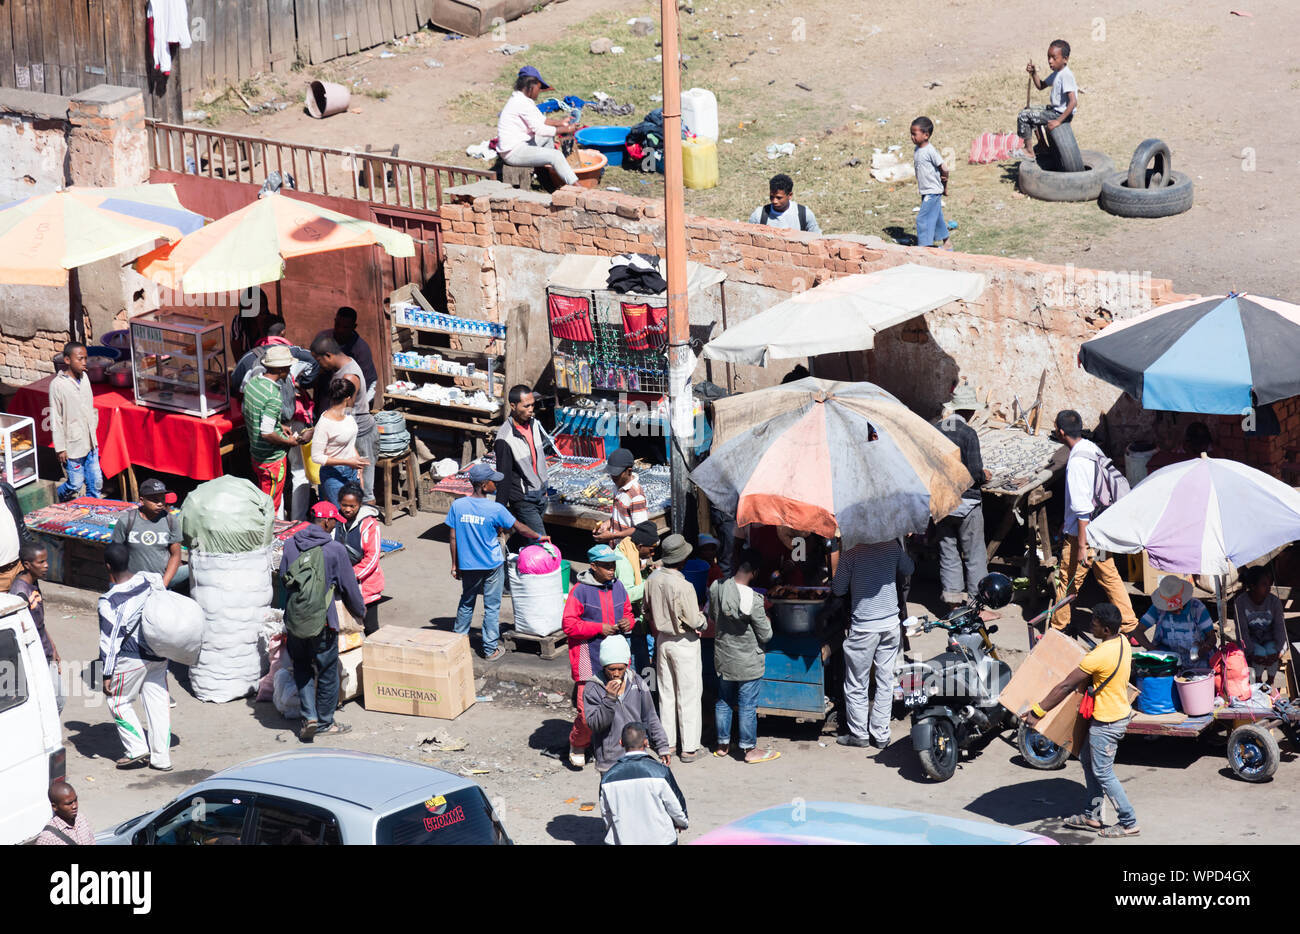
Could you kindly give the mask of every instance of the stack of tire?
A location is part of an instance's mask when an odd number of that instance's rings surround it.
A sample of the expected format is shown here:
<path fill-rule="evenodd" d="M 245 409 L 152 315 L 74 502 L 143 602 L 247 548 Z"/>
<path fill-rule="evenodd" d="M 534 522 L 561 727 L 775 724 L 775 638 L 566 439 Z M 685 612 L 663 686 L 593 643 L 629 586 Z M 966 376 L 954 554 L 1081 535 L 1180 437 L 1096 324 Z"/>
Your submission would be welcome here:
<path fill-rule="evenodd" d="M 1023 194 L 1040 200 L 1060 202 L 1076 202 L 1096 200 L 1106 179 L 1114 173 L 1114 162 L 1103 153 L 1089 150 L 1080 150 L 1069 123 L 1063 123 L 1055 129 L 1046 132 L 1051 145 L 1044 147 L 1036 147 L 1034 160 L 1026 159 L 1019 163 L 1018 176 L 1018 188 Z"/>
<path fill-rule="evenodd" d="M 1146 139 L 1136 148 L 1127 171 L 1112 173 L 1102 184 L 1098 200 L 1101 208 L 1114 215 L 1132 218 L 1158 218 L 1183 213 L 1191 208 L 1194 196 L 1192 179 L 1185 174 L 1173 171 L 1170 148 L 1159 139 Z"/>

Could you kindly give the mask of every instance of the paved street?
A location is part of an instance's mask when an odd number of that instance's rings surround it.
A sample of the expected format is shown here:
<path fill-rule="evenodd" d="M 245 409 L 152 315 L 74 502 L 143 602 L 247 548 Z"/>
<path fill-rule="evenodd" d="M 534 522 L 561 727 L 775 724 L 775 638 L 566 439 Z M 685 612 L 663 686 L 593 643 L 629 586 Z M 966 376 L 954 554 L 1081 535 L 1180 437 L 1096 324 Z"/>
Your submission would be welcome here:
<path fill-rule="evenodd" d="M 1291 842 L 1300 828 L 1294 793 L 1298 765 L 1288 753 L 1272 783 L 1251 786 L 1231 778 L 1221 749 L 1207 742 L 1131 737 L 1122 746 L 1116 769 L 1138 811 L 1143 833 L 1138 841 L 1107 843 L 1079 833 L 1060 831 L 1054 818 L 1080 810 L 1083 776 L 1076 760 L 1057 772 L 1037 772 L 1021 764 L 1009 732 L 963 766 L 952 780 L 938 786 L 923 777 L 908 738 L 906 721 L 895 721 L 892 746 L 873 757 L 838 746 L 811 726 L 762 718 L 759 734 L 773 737 L 781 759 L 754 766 L 711 758 L 673 768 L 687 798 L 692 824 L 683 841 L 759 808 L 799 799 L 858 801 L 996 822 L 1047 834 L 1063 842 L 1116 846 L 1155 843 Z M 567 662 L 514 654 L 499 662 L 477 693 L 486 698 L 453 722 L 367 712 L 353 701 L 340 716 L 355 727 L 338 745 L 427 763 L 453 771 L 486 770 L 475 778 L 502 807 L 511 836 L 519 843 L 593 843 L 603 835 L 600 819 L 580 806 L 596 801 L 597 777 L 593 767 L 577 773 L 542 751 L 564 746 L 571 715 L 568 699 L 548 705 L 544 696 L 567 683 Z M 204 704 L 178 685 L 173 687 L 173 773 L 116 770 L 111 763 L 120 753 L 114 727 L 99 694 L 72 697 L 64 714 L 69 776 L 97 830 L 156 806 L 214 771 L 259 755 L 300 747 L 292 726 L 268 703 Z M 429 513 L 395 523 L 385 533 L 408 547 L 384 560 L 393 598 L 383 606 L 383 625 L 449 625 L 459 590 L 448 574 L 446 545 L 421 536 L 437 519 Z M 46 619 L 65 659 L 92 657 L 97 649 L 93 610 L 51 598 Z M 994 639 L 1018 660 L 1026 642 L 1015 606 Z M 418 740 L 430 733 L 467 742 L 463 751 L 431 751 Z M 936 632 L 913 642 L 920 655 L 930 655 L 942 645 Z"/>

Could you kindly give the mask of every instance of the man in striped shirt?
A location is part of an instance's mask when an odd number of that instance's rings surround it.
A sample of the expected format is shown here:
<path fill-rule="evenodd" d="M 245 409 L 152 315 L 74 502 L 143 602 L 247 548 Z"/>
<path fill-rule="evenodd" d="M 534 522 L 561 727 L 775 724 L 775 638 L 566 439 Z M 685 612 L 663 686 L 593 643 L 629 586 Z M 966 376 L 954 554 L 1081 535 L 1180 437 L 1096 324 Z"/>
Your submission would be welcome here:
<path fill-rule="evenodd" d="M 309 428 L 300 433 L 290 431 L 283 426 L 281 381 L 287 378 L 294 361 L 291 351 L 286 345 L 272 345 L 261 359 L 265 373 L 248 380 L 244 388 L 242 410 L 249 437 L 249 449 L 254 474 L 261 490 L 272 498 L 276 512 L 280 511 L 287 473 L 287 450 L 309 441 L 313 430 Z"/>
<path fill-rule="evenodd" d="M 616 491 L 609 521 L 600 525 L 592 535 L 598 542 L 615 543 L 632 534 L 639 523 L 645 522 L 649 519 L 647 499 L 633 470 L 634 460 L 632 453 L 625 448 L 618 448 L 609 455 L 605 468 L 613 483 Z"/>
<path fill-rule="evenodd" d="M 144 604 L 154 590 L 163 590 L 161 576 L 150 572 L 133 573 L 129 569 L 130 551 L 125 543 L 112 543 L 105 550 L 105 559 L 112 587 L 98 600 L 99 642 L 104 691 L 126 754 L 114 764 L 119 768 L 136 768 L 146 764 L 159 771 L 171 771 L 170 750 L 170 701 L 167 683 L 167 660 L 151 653 L 140 629 Z M 148 743 L 144 737 L 144 729 L 134 708 L 134 699 L 142 698 L 148 725 Z"/>
<path fill-rule="evenodd" d="M 832 584 L 833 595 L 850 597 L 851 617 L 849 632 L 843 644 L 845 672 L 844 689 L 848 733 L 837 738 L 837 743 L 848 746 L 884 748 L 889 744 L 894 669 L 901 639 L 897 579 L 913 573 L 914 565 L 899 539 L 886 542 L 856 545 L 841 556 Z M 869 683 L 873 666 L 876 692 L 874 702 L 869 698 Z"/>

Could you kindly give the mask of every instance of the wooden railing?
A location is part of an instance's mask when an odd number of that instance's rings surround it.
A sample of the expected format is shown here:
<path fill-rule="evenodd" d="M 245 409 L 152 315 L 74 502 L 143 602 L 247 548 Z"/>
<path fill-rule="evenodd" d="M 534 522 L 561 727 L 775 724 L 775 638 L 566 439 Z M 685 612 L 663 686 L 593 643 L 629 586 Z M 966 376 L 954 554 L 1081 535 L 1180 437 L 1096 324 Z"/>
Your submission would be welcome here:
<path fill-rule="evenodd" d="M 259 137 L 166 123 L 147 119 L 151 168 L 261 185 L 272 171 L 293 177 L 297 190 L 400 207 L 434 211 L 442 204 L 444 189 L 495 176 L 490 170 L 452 166 L 406 159 L 383 153 L 371 153 L 271 140 Z"/>

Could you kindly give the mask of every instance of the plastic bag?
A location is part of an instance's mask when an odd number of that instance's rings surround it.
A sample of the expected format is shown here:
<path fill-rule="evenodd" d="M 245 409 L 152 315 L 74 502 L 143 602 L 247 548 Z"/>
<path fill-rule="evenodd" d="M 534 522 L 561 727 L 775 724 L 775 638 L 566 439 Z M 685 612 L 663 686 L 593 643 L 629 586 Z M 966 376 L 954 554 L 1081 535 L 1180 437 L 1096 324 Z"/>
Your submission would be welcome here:
<path fill-rule="evenodd" d="M 186 499 L 181 511 L 181 532 L 189 548 L 212 554 L 240 554 L 256 551 L 269 545 L 273 539 L 274 508 L 271 499 L 255 485 L 246 479 L 230 476 L 223 476 L 199 485 Z"/>
<path fill-rule="evenodd" d="M 535 635 L 549 635 L 562 627 L 566 596 L 563 590 L 561 569 L 557 566 L 550 574 L 519 574 L 515 557 L 511 556 L 508 571 L 515 626 L 519 632 Z"/>
<path fill-rule="evenodd" d="M 205 624 L 203 610 L 195 600 L 180 594 L 165 590 L 155 590 L 147 597 L 142 610 L 141 631 L 152 653 L 182 665 L 191 666 L 198 661 L 202 644 Z"/>
<path fill-rule="evenodd" d="M 560 551 L 548 542 L 537 545 L 530 545 L 522 549 L 518 557 L 517 565 L 519 574 L 524 575 L 548 574 L 558 570 L 561 565 Z"/>

